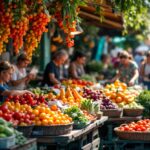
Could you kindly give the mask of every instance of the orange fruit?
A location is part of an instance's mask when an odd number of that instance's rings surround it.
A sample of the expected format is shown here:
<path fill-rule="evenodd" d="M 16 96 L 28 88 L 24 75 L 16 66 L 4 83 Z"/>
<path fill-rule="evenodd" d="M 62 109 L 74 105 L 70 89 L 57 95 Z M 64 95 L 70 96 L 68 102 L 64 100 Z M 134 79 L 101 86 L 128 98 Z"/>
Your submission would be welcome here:
<path fill-rule="evenodd" d="M 40 115 L 40 119 L 45 119 L 46 117 L 46 113 L 41 113 Z"/>
<path fill-rule="evenodd" d="M 45 112 L 45 107 L 40 107 L 39 110 L 40 113 Z"/>
<path fill-rule="evenodd" d="M 41 120 L 40 122 L 39 120 L 34 123 L 39 126 L 41 125 Z"/>
<path fill-rule="evenodd" d="M 117 97 L 115 101 L 117 102 L 115 103 L 118 103 L 122 102 L 122 98 L 121 97 Z"/>
<path fill-rule="evenodd" d="M 55 111 L 59 110 L 58 109 L 57 105 L 52 105 L 50 106 L 51 110 Z"/>
<path fill-rule="evenodd" d="M 45 119 L 43 120 L 42 120 L 41 124 L 44 125 L 48 125 L 48 121 L 49 120 Z"/>
<path fill-rule="evenodd" d="M 39 115 L 39 110 L 35 109 L 34 109 L 32 113 L 37 116 Z"/>

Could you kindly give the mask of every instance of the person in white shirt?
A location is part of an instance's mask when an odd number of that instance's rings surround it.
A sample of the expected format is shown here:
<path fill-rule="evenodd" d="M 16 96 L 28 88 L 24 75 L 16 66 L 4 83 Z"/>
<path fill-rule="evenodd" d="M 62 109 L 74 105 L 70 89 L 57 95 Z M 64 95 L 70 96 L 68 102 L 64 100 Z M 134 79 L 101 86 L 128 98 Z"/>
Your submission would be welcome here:
<path fill-rule="evenodd" d="M 34 75 L 32 74 L 27 74 L 26 69 L 30 62 L 30 60 L 26 54 L 21 54 L 17 59 L 17 63 L 18 64 L 14 65 L 14 73 L 12 75 L 11 82 L 10 80 L 10 85 L 11 89 L 16 90 L 22 90 L 26 89 L 27 85 L 29 82 L 29 81 L 34 79 Z"/>

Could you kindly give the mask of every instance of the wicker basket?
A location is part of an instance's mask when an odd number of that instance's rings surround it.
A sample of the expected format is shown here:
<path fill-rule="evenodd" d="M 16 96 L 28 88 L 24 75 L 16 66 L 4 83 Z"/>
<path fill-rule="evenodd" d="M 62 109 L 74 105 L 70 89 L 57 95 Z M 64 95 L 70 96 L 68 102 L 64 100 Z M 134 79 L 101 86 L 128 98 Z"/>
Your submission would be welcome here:
<path fill-rule="evenodd" d="M 134 132 L 128 131 L 119 131 L 118 127 L 117 129 L 116 127 L 114 130 L 117 135 L 120 139 L 129 140 L 135 140 L 146 141 L 150 141 L 150 132 L 142 132 L 138 131 Z"/>
<path fill-rule="evenodd" d="M 110 118 L 117 118 L 121 117 L 122 113 L 122 109 L 110 109 L 106 110 L 100 110 L 103 112 L 103 116 L 108 116 Z"/>
<path fill-rule="evenodd" d="M 32 133 L 33 136 L 55 136 L 60 135 L 67 134 L 71 132 L 73 128 L 73 123 L 65 125 L 58 125 L 44 126 L 35 126 Z"/>
<path fill-rule="evenodd" d="M 140 108 L 136 109 L 123 109 L 123 114 L 124 116 L 128 116 L 132 117 L 141 116 L 143 112 L 143 109 L 138 109 Z"/>
<path fill-rule="evenodd" d="M 16 129 L 21 132 L 22 132 L 25 137 L 30 137 L 32 133 L 32 131 L 34 127 L 35 126 L 17 126 Z"/>

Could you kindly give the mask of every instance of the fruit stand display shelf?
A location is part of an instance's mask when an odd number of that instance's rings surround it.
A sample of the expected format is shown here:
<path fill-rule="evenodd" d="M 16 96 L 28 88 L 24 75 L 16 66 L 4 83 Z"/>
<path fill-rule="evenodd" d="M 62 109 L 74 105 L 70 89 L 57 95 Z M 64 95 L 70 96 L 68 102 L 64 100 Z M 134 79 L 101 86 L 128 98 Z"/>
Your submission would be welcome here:
<path fill-rule="evenodd" d="M 87 147 L 93 149 L 98 150 L 99 148 L 100 140 L 98 130 L 99 127 L 103 125 L 106 120 L 107 122 L 108 117 L 104 116 L 105 117 L 100 117 L 102 118 L 98 120 L 91 124 L 85 128 L 77 130 L 70 131 L 72 132 L 70 133 L 65 135 L 55 136 L 41 136 L 37 137 L 36 135 L 37 141 L 37 142 L 39 150 L 42 149 L 46 150 L 49 149 L 55 149 L 60 150 L 58 149 L 65 150 L 74 150 L 72 149 L 79 150 L 83 149 L 87 150 Z"/>
<path fill-rule="evenodd" d="M 105 146 L 109 148 L 109 150 L 112 150 L 114 148 L 114 144 L 116 139 L 116 136 L 114 132 L 114 128 L 124 123 L 128 123 L 133 121 L 137 121 L 142 119 L 142 116 L 137 116 L 139 117 L 129 117 L 113 118 L 109 118 L 105 123 L 100 129 L 100 131 L 99 129 L 101 139 L 100 146 L 100 150 L 102 150 Z"/>

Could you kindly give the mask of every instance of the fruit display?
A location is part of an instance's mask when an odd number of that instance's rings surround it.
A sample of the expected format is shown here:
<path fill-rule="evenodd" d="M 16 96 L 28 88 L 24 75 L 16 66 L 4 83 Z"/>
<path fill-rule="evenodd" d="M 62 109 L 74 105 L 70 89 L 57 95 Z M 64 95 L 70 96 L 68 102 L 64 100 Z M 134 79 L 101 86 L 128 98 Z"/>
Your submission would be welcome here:
<path fill-rule="evenodd" d="M 100 109 L 103 110 L 114 109 L 118 109 L 118 106 L 114 103 L 108 98 L 106 98 L 102 100 L 100 104 Z"/>
<path fill-rule="evenodd" d="M 144 90 L 144 91 L 140 93 L 140 95 L 136 98 L 138 103 L 144 107 L 144 111 L 143 114 L 145 117 L 149 117 L 150 115 L 150 91 L 146 90 Z"/>
<path fill-rule="evenodd" d="M 47 94 L 46 98 L 50 99 L 51 100 L 57 99 L 62 101 L 63 104 L 67 104 L 73 106 L 71 105 L 75 105 L 79 106 L 81 102 L 83 99 L 83 98 L 76 89 L 68 87 L 67 86 L 66 92 L 64 88 L 62 88 L 60 89 L 60 93 L 56 95 L 51 92 L 48 94 Z"/>
<path fill-rule="evenodd" d="M 62 83 L 62 84 L 66 85 L 75 86 L 83 87 L 86 86 L 90 86 L 94 85 L 94 83 L 90 81 L 83 80 L 75 79 L 71 79 L 67 80 L 63 80 Z"/>
<path fill-rule="evenodd" d="M 73 106 L 69 108 L 64 111 L 64 113 L 71 117 L 75 125 L 82 127 L 81 128 L 86 126 L 89 122 L 89 121 L 85 116 L 83 112 L 76 106 Z"/>
<path fill-rule="evenodd" d="M 83 95 L 82 95 L 84 98 L 91 99 L 94 101 L 98 101 L 103 99 L 104 96 L 102 91 L 98 90 L 95 91 L 89 88 L 83 88 Z"/>
<path fill-rule="evenodd" d="M 143 109 L 144 107 L 140 104 L 138 104 L 138 103 L 134 101 L 134 102 L 127 104 L 122 107 L 125 109 Z"/>
<path fill-rule="evenodd" d="M 8 121 L 12 122 L 15 126 L 20 125 L 18 126 L 36 125 L 44 125 L 42 126 L 49 125 L 55 125 L 64 124 L 68 124 L 72 122 L 72 120 L 68 115 L 64 114 L 58 109 L 57 105 L 51 105 L 50 108 L 45 104 L 44 103 L 40 104 L 34 108 L 33 108 L 27 104 L 22 105 L 18 102 L 14 103 L 15 102 L 5 102 L 4 104 L 0 106 L 0 117 L 1 117 Z"/>
<path fill-rule="evenodd" d="M 87 88 L 83 88 L 83 97 L 86 98 L 90 99 L 94 101 L 99 101 L 100 105 L 99 103 L 100 107 L 101 110 L 108 109 L 118 109 L 118 106 L 114 103 L 106 96 L 105 96 L 101 90 L 97 90 L 95 91 L 91 89 Z"/>
<path fill-rule="evenodd" d="M 51 108 L 50 108 L 46 105 L 44 104 L 42 104 L 38 106 L 33 110 L 33 113 L 35 116 L 34 124 L 38 126 L 39 126 L 43 125 L 41 126 L 56 125 L 63 125 L 72 123 L 72 118 L 67 115 L 68 114 L 64 114 L 56 107 L 58 106 L 51 106 Z"/>
<path fill-rule="evenodd" d="M 108 97 L 114 102 L 118 104 L 119 106 L 123 106 L 127 104 L 131 103 L 135 101 L 135 97 L 139 94 L 139 92 L 131 90 L 128 89 L 126 84 L 121 82 L 117 80 L 112 84 L 110 84 L 106 85 L 105 89 L 103 90 L 104 94 Z"/>
<path fill-rule="evenodd" d="M 14 103 L 15 102 L 5 102 L 4 104 L 0 106 L 0 117 L 1 117 L 8 121 L 14 123 L 12 124 L 16 126 L 19 125 L 24 126 L 28 125 L 32 125 L 33 123 L 33 119 L 34 121 L 35 116 L 36 115 L 32 114 L 32 107 L 26 104 L 22 105 L 18 102 Z"/>
<path fill-rule="evenodd" d="M 132 122 L 128 124 L 121 125 L 118 129 L 118 130 L 123 131 L 136 132 L 136 131 L 145 132 L 149 132 L 150 130 L 150 119 L 143 119 L 145 120 L 141 120 L 137 122 Z"/>
<path fill-rule="evenodd" d="M 38 96 L 30 94 L 23 94 L 25 95 L 17 96 L 18 95 L 13 96 L 9 96 L 6 100 L 7 101 L 14 101 L 15 103 L 18 102 L 21 104 L 27 104 L 31 106 L 35 106 L 41 103 L 47 103 L 44 96 Z"/>

